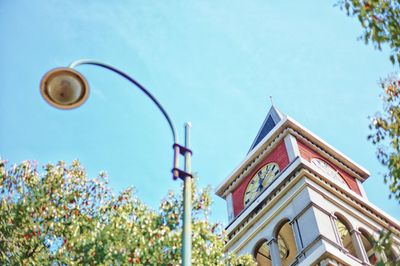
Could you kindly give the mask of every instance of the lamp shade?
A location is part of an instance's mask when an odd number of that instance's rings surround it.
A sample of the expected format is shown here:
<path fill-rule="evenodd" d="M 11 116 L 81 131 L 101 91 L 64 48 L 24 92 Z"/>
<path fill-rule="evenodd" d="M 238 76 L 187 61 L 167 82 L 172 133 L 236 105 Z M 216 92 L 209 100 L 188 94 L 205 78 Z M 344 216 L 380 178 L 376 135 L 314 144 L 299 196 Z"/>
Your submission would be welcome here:
<path fill-rule="evenodd" d="M 77 71 L 71 68 L 55 68 L 46 73 L 42 79 L 40 87 L 41 93 L 44 99 L 51 105 L 57 108 L 62 109 L 70 109 L 75 108 L 79 106 L 85 102 L 89 94 L 89 87 L 87 82 L 83 75 Z"/>

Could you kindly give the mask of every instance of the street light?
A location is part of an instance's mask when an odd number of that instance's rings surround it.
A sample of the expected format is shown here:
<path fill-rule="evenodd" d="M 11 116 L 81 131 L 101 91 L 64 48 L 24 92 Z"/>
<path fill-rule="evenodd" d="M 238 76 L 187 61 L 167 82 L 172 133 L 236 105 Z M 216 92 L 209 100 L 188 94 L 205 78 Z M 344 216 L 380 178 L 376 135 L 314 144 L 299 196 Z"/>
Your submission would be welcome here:
<path fill-rule="evenodd" d="M 171 130 L 173 138 L 173 148 L 174 152 L 172 173 L 174 181 L 179 178 L 184 181 L 184 193 L 183 197 L 184 203 L 183 228 L 182 247 L 182 265 L 187 266 L 191 265 L 191 200 L 192 196 L 191 185 L 192 180 L 191 169 L 191 158 L 192 152 L 190 149 L 190 135 L 191 123 L 185 123 L 185 145 L 183 146 L 178 144 L 178 136 L 173 123 L 169 116 L 163 107 L 153 95 L 143 86 L 127 74 L 120 70 L 110 65 L 97 61 L 84 59 L 75 61 L 67 67 L 56 68 L 51 70 L 45 74 L 41 81 L 40 90 L 43 97 L 48 103 L 54 107 L 61 109 L 70 109 L 77 108 L 85 102 L 89 94 L 89 87 L 88 83 L 83 75 L 74 69 L 76 67 L 80 65 L 93 65 L 108 69 L 120 75 L 132 83 L 149 97 L 162 113 L 167 121 Z M 179 169 L 179 155 L 184 156 L 184 170 Z"/>

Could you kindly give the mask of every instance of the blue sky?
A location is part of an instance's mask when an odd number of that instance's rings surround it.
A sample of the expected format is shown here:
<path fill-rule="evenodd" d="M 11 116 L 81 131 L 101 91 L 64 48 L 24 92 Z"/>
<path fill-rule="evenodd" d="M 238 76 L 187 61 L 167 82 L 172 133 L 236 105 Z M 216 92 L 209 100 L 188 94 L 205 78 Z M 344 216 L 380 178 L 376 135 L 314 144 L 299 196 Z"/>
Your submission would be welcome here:
<path fill-rule="evenodd" d="M 379 52 L 357 40 L 361 32 L 357 19 L 348 17 L 330 1 L 93 1 L 17 0 L 0 2 L 0 155 L 13 163 L 28 159 L 44 164 L 48 162 L 80 160 L 92 177 L 102 170 L 108 171 L 111 184 L 117 191 L 127 186 L 135 186 L 139 197 L 154 208 L 169 189 L 179 189 L 180 181 L 172 181 L 170 174 L 172 150 L 171 136 L 168 127 L 161 114 L 145 95 L 115 74 L 93 66 L 82 66 L 78 68 L 87 78 L 91 86 L 91 94 L 88 101 L 81 108 L 70 111 L 59 111 L 46 104 L 39 94 L 40 78 L 51 68 L 67 65 L 76 59 L 89 58 L 100 60 L 121 68 L 147 87 L 162 103 L 174 121 L 183 141 L 183 123 L 192 121 L 193 170 L 200 176 L 200 186 L 210 185 L 215 188 L 244 158 L 269 109 L 271 95 L 277 107 L 370 171 L 371 175 L 364 186 L 371 202 L 398 219 L 400 215 L 398 204 L 393 200 L 388 200 L 388 190 L 383 183 L 383 169 L 376 160 L 374 147 L 367 141 L 369 117 L 382 108 L 377 81 L 395 70 L 389 63 L 387 51 Z M 213 220 L 227 221 L 225 202 L 214 196 Z"/>

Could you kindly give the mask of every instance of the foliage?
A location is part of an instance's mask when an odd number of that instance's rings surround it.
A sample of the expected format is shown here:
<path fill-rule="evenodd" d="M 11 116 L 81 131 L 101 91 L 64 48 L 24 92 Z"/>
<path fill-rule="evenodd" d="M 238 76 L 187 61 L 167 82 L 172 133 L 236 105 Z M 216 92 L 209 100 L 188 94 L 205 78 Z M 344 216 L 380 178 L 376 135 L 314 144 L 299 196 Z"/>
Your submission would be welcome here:
<path fill-rule="evenodd" d="M 397 262 L 390 259 L 391 258 L 395 257 L 395 253 L 394 255 L 393 252 L 392 248 L 394 244 L 393 241 L 393 236 L 392 238 L 393 233 L 390 231 L 382 230 L 380 233 L 378 240 L 372 239 L 372 244 L 373 242 L 374 249 L 377 254 L 385 254 L 387 261 L 384 262 L 381 258 L 377 264 L 377 265 L 382 266 L 384 265 L 389 266 L 394 266 L 398 265 Z"/>
<path fill-rule="evenodd" d="M 115 196 L 108 186 L 106 174 L 100 174 L 97 178 L 89 179 L 80 163 L 75 161 L 68 168 L 63 161 L 55 165 L 49 164 L 44 167 L 43 173 L 38 172 L 36 164 L 26 161 L 7 169 L 6 161 L 0 160 L 0 265 L 180 265 L 181 257 L 182 206 L 180 197 L 171 192 L 161 203 L 158 211 L 151 210 L 135 196 L 132 189 L 127 189 Z M 192 260 L 194 265 L 255 265 L 250 256 L 224 258 L 224 235 L 220 224 L 209 223 L 208 219 L 211 200 L 208 188 L 195 193 L 193 197 L 193 251 Z"/>
<path fill-rule="evenodd" d="M 387 167 L 388 171 L 384 176 L 384 181 L 389 184 L 390 196 L 394 196 L 397 201 L 400 202 L 400 147 L 399 143 L 400 139 L 400 79 L 398 74 L 391 74 L 386 78 L 380 80 L 380 87 L 383 89 L 382 98 L 384 105 L 384 113 L 375 115 L 369 127 L 374 132 L 368 137 L 372 142 L 372 143 L 378 146 L 377 151 L 378 158 L 383 165 Z M 393 233 L 389 230 L 381 230 L 378 240 L 374 240 L 374 248 L 378 254 L 384 253 L 388 259 L 393 257 L 391 246 L 393 245 L 392 236 Z M 388 261 L 384 262 L 381 260 L 378 265 L 395 265 L 395 262 Z"/>
<path fill-rule="evenodd" d="M 348 16 L 356 16 L 360 22 L 363 28 L 363 35 L 359 38 L 363 39 L 366 44 L 373 43 L 374 47 L 381 50 L 383 44 L 388 44 L 391 50 L 390 61 L 394 64 L 400 64 L 400 0 L 339 0 L 338 5 L 346 10 Z"/>
<path fill-rule="evenodd" d="M 370 126 L 372 133 L 368 138 L 378 147 L 377 154 L 379 160 L 388 170 L 384 177 L 384 181 L 389 184 L 390 196 L 394 196 L 397 201 L 400 202 L 400 149 L 399 145 L 400 127 L 400 105 L 399 95 L 400 81 L 398 75 L 393 74 L 385 78 L 380 80 L 380 86 L 383 90 L 382 98 L 384 106 L 384 113 L 375 115 Z M 388 44 L 391 50 L 389 58 L 392 64 L 400 66 L 400 0 L 339 0 L 338 4 L 341 8 L 346 10 L 348 16 L 356 16 L 360 22 L 363 28 L 363 32 L 360 38 L 364 40 L 365 44 L 372 43 L 376 49 L 382 50 L 382 44 Z M 378 240 L 374 241 L 374 247 L 378 254 L 385 253 L 387 258 L 394 258 L 391 253 L 392 239 L 392 233 L 388 230 L 383 229 L 380 233 Z M 393 265 L 397 262 L 385 261 L 381 259 L 377 265 Z"/>
<path fill-rule="evenodd" d="M 372 119 L 372 123 L 370 125 L 370 129 L 374 131 L 369 137 L 374 144 L 378 145 L 377 154 L 379 161 L 388 168 L 388 173 L 385 174 L 384 179 L 385 183 L 388 183 L 391 194 L 400 202 L 400 122 L 400 83 L 399 76 L 393 74 L 379 82 L 383 91 L 382 95 L 384 106 L 384 114 L 378 114 Z"/>

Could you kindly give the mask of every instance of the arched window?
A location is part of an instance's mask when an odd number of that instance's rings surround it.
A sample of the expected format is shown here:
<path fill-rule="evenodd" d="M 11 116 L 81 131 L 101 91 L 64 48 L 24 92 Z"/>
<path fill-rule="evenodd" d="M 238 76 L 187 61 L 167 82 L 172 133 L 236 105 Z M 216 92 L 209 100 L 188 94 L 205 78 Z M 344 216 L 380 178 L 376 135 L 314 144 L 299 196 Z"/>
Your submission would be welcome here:
<path fill-rule="evenodd" d="M 280 256 L 282 266 L 286 266 L 291 264 L 295 259 L 297 254 L 297 251 L 295 239 L 292 228 L 288 220 L 281 225 L 281 226 L 278 232 L 278 245 Z"/>
<path fill-rule="evenodd" d="M 289 223 L 285 223 L 281 228 L 277 239 L 278 239 L 277 243 L 279 251 L 280 259 L 283 265 L 289 265 L 292 261 L 291 257 L 294 259 L 297 252 L 294 242 L 287 242 L 294 240 L 293 234 L 290 230 L 288 233 L 288 229 L 292 230 L 291 229 Z M 258 265 L 259 266 L 272 266 L 272 260 L 270 252 L 270 249 L 268 245 L 268 241 L 263 240 L 258 243 L 256 247 L 254 256 Z M 293 244 L 294 248 L 291 251 L 289 247 Z M 289 257 L 290 254 L 294 255 Z M 291 233 L 292 237 L 289 237 Z"/>
<path fill-rule="evenodd" d="M 376 265 L 378 261 L 378 257 L 374 249 L 371 237 L 364 229 L 359 229 L 361 236 L 362 243 L 365 250 L 370 264 L 375 265 Z"/>
<path fill-rule="evenodd" d="M 351 233 L 351 229 L 349 225 L 341 216 L 337 216 L 336 223 L 337 230 L 343 247 L 348 250 L 349 253 L 355 257 L 357 257 L 357 255 L 355 247 L 352 238 Z"/>
<path fill-rule="evenodd" d="M 254 256 L 256 260 L 258 266 L 272 266 L 272 264 L 270 254 L 269 247 L 266 240 L 263 240 L 257 245 Z"/>
<path fill-rule="evenodd" d="M 272 265 L 270 250 L 268 245 L 268 241 L 265 241 L 265 240 L 260 243 L 257 246 L 254 257 L 255 257 L 257 262 L 258 266 L 268 266 Z M 281 261 L 287 260 L 287 259 L 289 255 L 289 249 L 286 243 L 283 239 L 282 235 L 278 235 L 278 247 Z"/>

